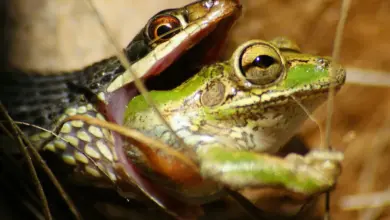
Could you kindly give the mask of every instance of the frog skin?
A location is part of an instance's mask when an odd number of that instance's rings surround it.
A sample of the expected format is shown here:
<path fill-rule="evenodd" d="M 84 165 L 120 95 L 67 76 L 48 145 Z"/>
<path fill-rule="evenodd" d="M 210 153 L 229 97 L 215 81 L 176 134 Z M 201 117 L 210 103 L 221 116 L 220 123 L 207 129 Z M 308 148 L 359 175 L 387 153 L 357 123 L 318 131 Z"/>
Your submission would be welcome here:
<path fill-rule="evenodd" d="M 237 48 L 230 60 L 207 66 L 179 86 L 171 90 L 159 91 L 151 91 L 150 95 L 162 115 L 185 144 L 181 144 L 147 104 L 143 96 L 137 96 L 130 101 L 125 112 L 125 126 L 136 129 L 153 138 L 160 140 L 193 160 L 199 168 L 198 176 L 190 172 L 172 168 L 170 173 L 159 170 L 144 151 L 140 150 L 136 142 L 129 140 L 125 146 L 121 157 L 125 157 L 139 168 L 146 177 L 160 183 L 161 187 L 177 198 L 189 203 L 204 203 L 222 196 L 224 186 L 235 190 L 260 187 L 276 187 L 310 197 L 331 189 L 335 184 L 340 172 L 343 153 L 334 151 L 315 150 L 303 156 L 292 153 L 283 158 L 275 155 L 281 148 L 295 133 L 308 116 L 297 103 L 298 100 L 310 113 L 326 100 L 328 90 L 331 84 L 338 90 L 345 83 L 346 72 L 340 65 L 333 63 L 330 58 L 301 53 L 299 47 L 293 42 L 285 38 L 277 38 L 272 41 L 250 40 Z M 178 165 L 161 152 L 154 155 L 161 160 L 166 160 L 166 164 L 178 167 Z M 329 76 L 330 71 L 336 72 L 334 78 Z"/>

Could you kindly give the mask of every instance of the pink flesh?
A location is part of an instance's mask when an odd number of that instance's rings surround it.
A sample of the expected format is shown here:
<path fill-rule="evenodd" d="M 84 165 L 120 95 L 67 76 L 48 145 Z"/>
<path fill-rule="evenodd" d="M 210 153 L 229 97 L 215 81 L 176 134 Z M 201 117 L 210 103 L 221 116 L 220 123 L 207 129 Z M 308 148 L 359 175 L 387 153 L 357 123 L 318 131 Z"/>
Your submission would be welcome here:
<path fill-rule="evenodd" d="M 164 71 L 167 68 L 182 55 L 193 45 L 195 45 L 215 29 L 217 25 L 211 25 L 211 26 L 200 31 L 194 35 L 184 41 L 168 55 L 161 59 L 155 62 L 154 64 L 144 76 L 143 78 L 147 78 L 151 76 L 157 75 Z M 108 104 L 106 107 L 106 116 L 111 119 L 116 123 L 121 124 L 123 123 L 125 107 L 131 99 L 137 94 L 136 89 L 133 85 L 128 85 L 123 88 L 119 89 L 108 95 Z"/>
<path fill-rule="evenodd" d="M 126 107 L 130 100 L 138 94 L 138 92 L 133 83 L 131 84 L 126 86 L 120 89 L 119 89 L 108 95 L 108 104 L 106 107 L 106 115 L 110 120 L 110 121 L 114 122 L 118 124 L 123 124 L 124 114 Z"/>

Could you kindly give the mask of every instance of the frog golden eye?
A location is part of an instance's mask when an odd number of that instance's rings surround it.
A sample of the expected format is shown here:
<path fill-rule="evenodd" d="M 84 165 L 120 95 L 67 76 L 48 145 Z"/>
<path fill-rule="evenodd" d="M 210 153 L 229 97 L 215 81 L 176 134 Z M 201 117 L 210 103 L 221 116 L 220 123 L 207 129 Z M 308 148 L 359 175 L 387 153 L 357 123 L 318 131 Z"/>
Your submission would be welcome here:
<path fill-rule="evenodd" d="M 275 49 L 275 48 L 265 43 L 259 42 L 248 46 L 242 51 L 238 63 L 239 68 L 242 75 L 245 79 L 255 85 L 264 86 L 276 82 L 283 74 L 283 65 L 282 60 L 279 54 Z"/>
<path fill-rule="evenodd" d="M 146 32 L 149 38 L 153 43 L 157 43 L 166 41 L 168 40 L 178 33 L 181 29 L 181 25 L 180 20 L 175 17 L 171 15 L 161 15 L 155 17 L 151 20 L 148 23 Z"/>

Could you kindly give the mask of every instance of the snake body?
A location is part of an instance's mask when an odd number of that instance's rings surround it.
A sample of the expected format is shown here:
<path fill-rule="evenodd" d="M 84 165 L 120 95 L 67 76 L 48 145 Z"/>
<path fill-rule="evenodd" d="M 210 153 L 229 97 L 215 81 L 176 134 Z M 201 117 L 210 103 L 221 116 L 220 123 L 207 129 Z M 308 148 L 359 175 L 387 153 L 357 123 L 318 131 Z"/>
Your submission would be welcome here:
<path fill-rule="evenodd" d="M 112 57 L 91 65 L 81 70 L 69 72 L 42 75 L 34 73 L 28 73 L 15 69 L 10 70 L 2 73 L 0 83 L 2 90 L 0 94 L 0 99 L 12 118 L 17 121 L 21 121 L 51 130 L 54 128 L 56 120 L 59 116 L 64 114 L 65 109 L 70 106 L 79 105 L 76 103 L 84 104 L 91 101 L 91 95 L 104 91 L 107 87 L 116 77 L 124 72 L 124 68 L 120 63 L 117 57 Z M 152 50 L 147 41 L 142 37 L 143 29 L 132 42 L 126 47 L 125 51 L 130 61 L 134 62 L 140 59 Z M 23 130 L 28 135 L 32 135 L 38 130 L 30 126 L 23 126 Z"/>

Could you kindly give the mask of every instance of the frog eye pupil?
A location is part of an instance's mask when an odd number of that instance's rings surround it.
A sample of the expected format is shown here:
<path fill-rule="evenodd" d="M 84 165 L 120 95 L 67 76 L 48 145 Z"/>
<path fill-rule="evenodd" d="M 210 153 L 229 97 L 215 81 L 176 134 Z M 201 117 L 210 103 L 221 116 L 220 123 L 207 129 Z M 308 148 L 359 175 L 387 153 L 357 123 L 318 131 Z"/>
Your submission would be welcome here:
<path fill-rule="evenodd" d="M 244 53 L 241 54 L 241 74 L 245 77 L 247 81 L 251 83 L 252 85 L 263 86 L 269 85 L 275 82 L 282 76 L 283 70 L 283 65 L 276 52 L 274 53 L 270 50 L 261 51 L 262 47 L 258 46 L 260 47 L 255 47 L 247 49 Z M 267 48 L 262 45 L 264 49 L 269 49 Z"/>
<path fill-rule="evenodd" d="M 257 56 L 253 61 L 252 65 L 258 67 L 263 68 L 267 68 L 271 66 L 271 65 L 275 63 L 274 57 L 273 59 L 271 56 L 263 55 L 259 55 L 261 56 Z"/>

